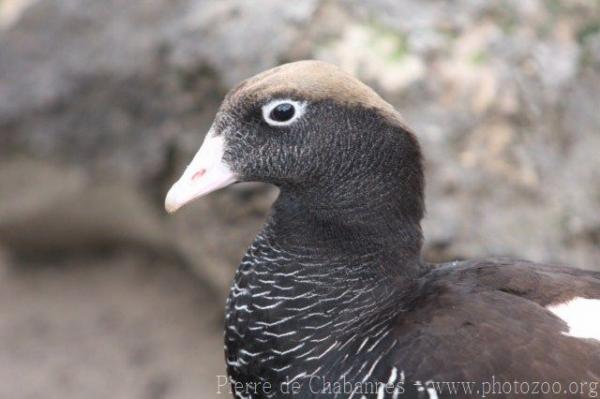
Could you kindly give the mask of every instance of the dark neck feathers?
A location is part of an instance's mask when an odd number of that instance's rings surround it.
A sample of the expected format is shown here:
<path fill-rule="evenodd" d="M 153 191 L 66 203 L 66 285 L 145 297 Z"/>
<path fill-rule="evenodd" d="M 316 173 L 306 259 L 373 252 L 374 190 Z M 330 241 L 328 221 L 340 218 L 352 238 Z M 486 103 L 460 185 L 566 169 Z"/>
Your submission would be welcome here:
<path fill-rule="evenodd" d="M 372 139 L 352 142 L 352 154 L 339 157 L 326 172 L 316 176 L 312 181 L 300 185 L 288 184 L 280 185 L 281 193 L 274 206 L 268 229 L 279 244 L 285 246 L 300 246 L 333 256 L 356 258 L 372 255 L 376 260 L 376 268 L 388 276 L 409 277 L 419 274 L 421 266 L 422 233 L 420 223 L 424 213 L 424 182 L 420 149 L 415 137 L 403 128 L 394 124 L 382 124 L 376 127 L 379 131 L 371 134 Z"/>

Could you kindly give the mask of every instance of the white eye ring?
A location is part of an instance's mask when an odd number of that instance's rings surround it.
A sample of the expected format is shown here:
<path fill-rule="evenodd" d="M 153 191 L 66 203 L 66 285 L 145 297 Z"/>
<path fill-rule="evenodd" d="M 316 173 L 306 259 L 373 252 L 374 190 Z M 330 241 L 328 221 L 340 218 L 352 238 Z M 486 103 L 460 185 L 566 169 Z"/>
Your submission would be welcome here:
<path fill-rule="evenodd" d="M 262 112 L 263 118 L 269 125 L 274 126 L 287 126 L 291 124 L 304 114 L 306 106 L 306 102 L 300 102 L 289 99 L 276 99 L 278 100 L 273 100 L 266 104 L 262 108 Z M 271 118 L 271 112 L 278 106 L 286 103 L 291 104 L 294 108 L 294 113 L 292 117 L 288 120 L 284 121 L 277 121 Z"/>

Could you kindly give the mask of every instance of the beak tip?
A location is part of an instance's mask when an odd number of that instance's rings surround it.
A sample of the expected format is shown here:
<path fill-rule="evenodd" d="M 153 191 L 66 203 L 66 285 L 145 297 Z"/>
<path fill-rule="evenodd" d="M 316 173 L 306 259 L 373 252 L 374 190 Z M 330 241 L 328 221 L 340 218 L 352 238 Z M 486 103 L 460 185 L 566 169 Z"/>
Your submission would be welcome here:
<path fill-rule="evenodd" d="M 167 194 L 165 200 L 164 207 L 167 212 L 167 213 L 172 214 L 178 210 L 182 205 L 181 201 L 177 199 L 174 191 L 172 187 Z"/>
<path fill-rule="evenodd" d="M 172 204 L 165 204 L 165 209 L 168 214 L 174 214 L 179 208 L 179 207 Z"/>

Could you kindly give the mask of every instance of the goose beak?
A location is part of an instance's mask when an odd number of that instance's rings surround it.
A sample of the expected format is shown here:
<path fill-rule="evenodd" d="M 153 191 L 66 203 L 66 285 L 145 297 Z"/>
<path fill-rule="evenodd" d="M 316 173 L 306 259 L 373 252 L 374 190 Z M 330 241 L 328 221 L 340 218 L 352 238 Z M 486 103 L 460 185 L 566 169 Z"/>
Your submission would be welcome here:
<path fill-rule="evenodd" d="M 207 194 L 229 185 L 236 181 L 236 176 L 226 164 L 223 160 L 224 148 L 224 139 L 222 135 L 215 135 L 214 129 L 211 128 L 207 134 L 202 145 L 180 178 L 170 189 L 167 194 L 165 201 L 165 209 L 171 214 L 186 204 L 199 197 Z"/>

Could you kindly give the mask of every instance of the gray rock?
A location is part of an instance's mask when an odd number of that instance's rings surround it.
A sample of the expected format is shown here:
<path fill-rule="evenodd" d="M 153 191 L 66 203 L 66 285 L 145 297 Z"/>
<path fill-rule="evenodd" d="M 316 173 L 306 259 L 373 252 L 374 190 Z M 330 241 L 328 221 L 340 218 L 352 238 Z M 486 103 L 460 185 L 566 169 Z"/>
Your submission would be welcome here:
<path fill-rule="evenodd" d="M 211 115 L 227 87 L 240 79 L 276 64 L 291 49 L 302 25 L 307 23 L 315 7 L 315 0 L 282 7 L 275 1 L 267 1 L 256 7 L 245 1 L 218 2 L 193 0 L 132 2 L 128 1 L 51 0 L 35 3 L 25 10 L 19 20 L 5 30 L 0 37 L 0 125 L 0 152 L 22 150 L 40 156 L 81 163 L 87 168 L 130 175 L 134 180 L 147 182 L 157 178 L 168 165 L 168 149 L 183 130 L 200 137 L 212 117 L 203 115 L 202 109 L 210 110 L 205 115 Z"/>

